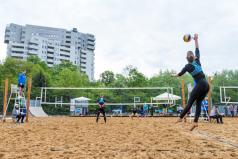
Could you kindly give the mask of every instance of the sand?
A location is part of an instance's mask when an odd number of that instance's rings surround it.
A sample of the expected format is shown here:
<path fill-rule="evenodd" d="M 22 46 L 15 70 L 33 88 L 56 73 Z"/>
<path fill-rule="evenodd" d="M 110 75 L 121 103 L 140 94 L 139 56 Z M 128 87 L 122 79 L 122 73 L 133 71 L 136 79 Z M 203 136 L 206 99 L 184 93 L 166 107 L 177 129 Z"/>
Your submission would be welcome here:
<path fill-rule="evenodd" d="M 110 158 L 127 159 L 134 158 L 139 159 L 166 158 L 177 159 L 190 158 L 194 159 L 199 158 L 203 159 L 212 158 L 210 159 L 223 158 L 238 158 L 238 118 L 225 118 L 223 125 L 211 123 L 200 123 L 199 127 L 192 132 L 189 131 L 190 123 L 174 125 L 175 118 L 147 118 L 130 120 L 129 118 L 108 118 L 108 123 L 104 125 L 102 117 L 98 125 L 95 122 L 95 118 L 83 118 L 61 117 L 51 117 L 47 118 L 31 118 L 30 123 L 24 124 L 14 124 L 9 121 L 6 123 L 0 123 L 0 159 L 30 158 L 37 159 L 73 158 L 77 159 L 84 158 Z"/>

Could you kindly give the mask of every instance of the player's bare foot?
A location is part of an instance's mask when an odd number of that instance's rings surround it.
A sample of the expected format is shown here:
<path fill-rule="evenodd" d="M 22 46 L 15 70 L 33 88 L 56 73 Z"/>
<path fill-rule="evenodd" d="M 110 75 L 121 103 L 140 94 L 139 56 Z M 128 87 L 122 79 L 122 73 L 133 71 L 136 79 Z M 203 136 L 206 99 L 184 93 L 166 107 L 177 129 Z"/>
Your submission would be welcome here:
<path fill-rule="evenodd" d="M 197 126 L 198 128 L 198 123 L 193 123 L 192 128 L 191 126 L 190 131 L 193 131 Z"/>
<path fill-rule="evenodd" d="M 187 121 L 186 117 L 184 117 L 184 123 L 188 122 Z"/>

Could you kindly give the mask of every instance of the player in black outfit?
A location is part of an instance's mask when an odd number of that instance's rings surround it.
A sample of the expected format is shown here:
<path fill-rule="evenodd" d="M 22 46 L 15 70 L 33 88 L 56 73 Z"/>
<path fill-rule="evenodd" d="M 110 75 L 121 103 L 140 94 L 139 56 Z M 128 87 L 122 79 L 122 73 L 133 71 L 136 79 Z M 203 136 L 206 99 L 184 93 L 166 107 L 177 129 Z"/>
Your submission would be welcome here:
<path fill-rule="evenodd" d="M 98 124 L 99 117 L 101 112 L 102 113 L 104 117 L 104 121 L 106 124 L 106 117 L 104 107 L 105 109 L 105 102 L 106 102 L 103 96 L 101 96 L 97 101 L 97 103 L 99 107 L 97 113 L 96 121 Z"/>
<path fill-rule="evenodd" d="M 200 55 L 198 43 L 198 34 L 195 34 L 194 36 L 195 46 L 196 48 L 195 53 L 195 57 L 192 51 L 188 51 L 187 54 L 187 58 L 188 62 L 182 70 L 181 72 L 174 76 L 177 76 L 175 77 L 181 76 L 185 73 L 188 72 L 190 73 L 194 80 L 196 84 L 191 93 L 187 105 L 181 114 L 177 122 L 181 122 L 184 117 L 188 112 L 192 106 L 195 101 L 196 101 L 196 111 L 194 121 L 194 123 L 190 130 L 192 131 L 194 128 L 198 127 L 198 121 L 201 111 L 201 104 L 204 99 L 206 96 L 209 90 L 209 85 L 205 77 L 205 75 L 203 72 L 200 61 Z"/>

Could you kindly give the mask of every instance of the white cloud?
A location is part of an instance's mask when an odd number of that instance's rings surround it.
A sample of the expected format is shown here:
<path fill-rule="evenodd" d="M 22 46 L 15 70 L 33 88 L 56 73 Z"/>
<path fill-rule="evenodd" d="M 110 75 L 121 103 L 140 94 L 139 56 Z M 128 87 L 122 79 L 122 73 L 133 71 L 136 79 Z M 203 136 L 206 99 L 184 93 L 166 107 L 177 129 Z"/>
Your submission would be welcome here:
<path fill-rule="evenodd" d="M 217 0 L 210 0 L 205 3 L 200 0 L 195 0 L 191 1 L 187 0 L 147 0 L 107 0 L 103 1 L 99 0 L 84 0 L 86 1 L 70 0 L 66 1 L 62 0 L 43 0 L 39 1 L 23 0 L 10 0 L 8 1 L 2 0 L 0 4 L 0 24 L 2 24 L 0 28 L 0 59 L 5 56 L 6 47 L 3 43 L 4 31 L 6 24 L 11 23 L 24 24 L 31 24 L 65 28 L 68 29 L 76 27 L 82 32 L 88 32 L 96 35 L 96 54 L 95 67 L 97 76 L 103 71 L 108 69 L 120 73 L 125 66 L 131 64 L 139 68 L 140 71 L 149 76 L 155 74 L 161 69 L 172 69 L 178 71 L 183 67 L 186 62 L 184 57 L 187 50 L 194 49 L 193 43 L 183 43 L 182 38 L 184 33 L 190 33 L 199 32 L 199 36 L 203 64 L 205 72 L 210 73 L 224 69 L 238 69 L 236 62 L 238 58 L 236 41 L 238 40 L 237 30 L 238 32 L 238 11 L 236 8 L 238 1 L 234 0 L 227 1 Z"/>

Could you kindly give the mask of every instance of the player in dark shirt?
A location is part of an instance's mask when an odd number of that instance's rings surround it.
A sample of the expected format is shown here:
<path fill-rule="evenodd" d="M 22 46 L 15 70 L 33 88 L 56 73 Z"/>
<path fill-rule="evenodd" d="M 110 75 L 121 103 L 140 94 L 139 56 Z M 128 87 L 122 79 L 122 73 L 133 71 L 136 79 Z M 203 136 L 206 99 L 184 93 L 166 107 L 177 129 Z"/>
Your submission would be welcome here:
<path fill-rule="evenodd" d="M 174 76 L 177 76 L 175 77 L 181 76 L 185 73 L 188 72 L 190 73 L 194 80 L 196 84 L 191 93 L 187 105 L 181 114 L 177 122 L 181 122 L 184 117 L 188 112 L 191 108 L 194 102 L 196 101 L 196 111 L 194 121 L 194 123 L 190 130 L 192 131 L 192 130 L 198 126 L 198 121 L 201 111 L 201 104 L 204 99 L 206 96 L 209 90 L 209 85 L 205 77 L 205 75 L 203 72 L 200 61 L 200 55 L 198 43 L 198 34 L 196 34 L 194 35 L 195 47 L 196 47 L 195 52 L 195 57 L 192 51 L 188 51 L 187 54 L 187 58 L 188 64 L 185 65 L 181 72 Z"/>
<path fill-rule="evenodd" d="M 97 101 L 97 103 L 99 107 L 97 113 L 96 121 L 98 124 L 99 117 L 101 112 L 102 113 L 104 117 L 104 121 L 106 124 L 106 117 L 104 107 L 105 109 L 105 105 L 106 99 L 105 101 L 104 96 L 101 96 Z"/>

